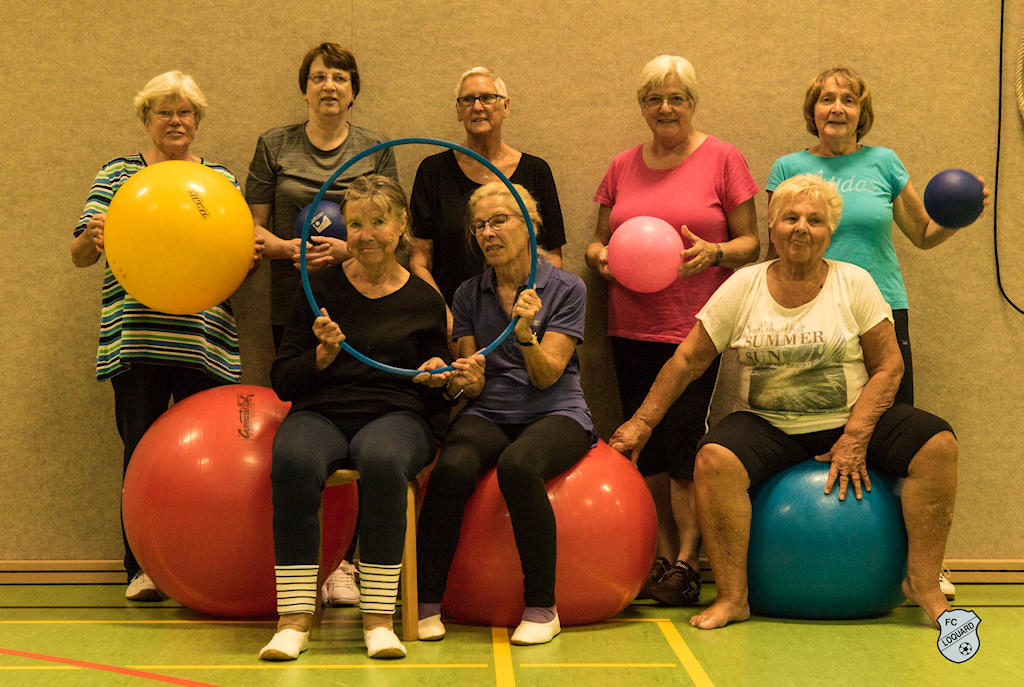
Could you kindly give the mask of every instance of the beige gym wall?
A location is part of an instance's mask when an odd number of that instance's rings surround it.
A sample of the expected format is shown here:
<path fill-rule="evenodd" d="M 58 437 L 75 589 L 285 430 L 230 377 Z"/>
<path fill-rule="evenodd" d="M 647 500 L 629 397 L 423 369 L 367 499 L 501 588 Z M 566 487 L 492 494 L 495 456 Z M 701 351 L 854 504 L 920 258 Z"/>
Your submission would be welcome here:
<path fill-rule="evenodd" d="M 510 88 L 512 114 L 504 129 L 508 143 L 546 159 L 555 173 L 567 225 L 566 268 L 584 276 L 590 288 L 587 339 L 581 350 L 587 395 L 603 438 L 620 420 L 604 329 L 605 288 L 581 259 L 596 220 L 595 190 L 612 156 L 650 136 L 634 99 L 637 74 L 649 57 L 665 52 L 687 56 L 696 65 L 701 97 L 696 126 L 739 147 L 761 187 L 775 158 L 811 144 L 800 113 L 805 84 L 822 68 L 842 63 L 862 71 L 875 92 L 876 124 L 865 142 L 892 147 L 902 157 L 919 191 L 941 169 L 960 166 L 995 180 L 999 88 L 1004 92 L 999 205 L 1000 265 L 1008 294 L 1024 305 L 1024 251 L 1020 227 L 1024 214 L 1024 136 L 1013 97 L 1013 70 L 1024 20 L 1024 0 L 1007 0 L 1003 72 L 999 76 L 1000 2 L 925 0 L 910 5 L 874 0 L 849 5 L 708 0 L 648 5 L 605 1 L 479 3 L 429 0 L 332 2 L 240 0 L 197 0 L 187 3 L 67 0 L 45 3 L 10 0 L 0 10 L 3 97 L 0 150 L 4 181 L 4 252 L 0 299 L 3 316 L 0 440 L 0 560 L 114 560 L 122 556 L 118 514 L 122 452 L 113 421 L 111 387 L 93 378 L 102 268 L 75 269 L 67 246 L 96 170 L 109 158 L 146 149 L 149 142 L 131 107 L 131 97 L 150 77 L 177 67 L 193 74 L 211 102 L 192 151 L 229 166 L 243 182 L 257 136 L 269 127 L 302 120 L 305 110 L 295 79 L 299 61 L 312 44 L 330 39 L 350 46 L 358 57 L 363 85 L 351 121 L 394 136 L 429 136 L 462 141 L 462 131 L 454 116 L 453 82 L 464 69 L 483 63 L 503 75 Z M 918 404 L 951 420 L 961 441 L 960 494 L 947 557 L 959 559 L 1024 559 L 1024 526 L 1018 513 L 1021 396 L 1024 317 L 1005 303 L 997 291 L 991 210 L 976 224 L 933 251 L 918 251 L 900 234 L 895 239 L 910 294 Z M 267 318 L 267 266 L 235 295 L 247 383 L 266 384 L 271 345 Z M 420 158 L 438 149 L 407 146 L 396 150 L 407 190 Z"/>

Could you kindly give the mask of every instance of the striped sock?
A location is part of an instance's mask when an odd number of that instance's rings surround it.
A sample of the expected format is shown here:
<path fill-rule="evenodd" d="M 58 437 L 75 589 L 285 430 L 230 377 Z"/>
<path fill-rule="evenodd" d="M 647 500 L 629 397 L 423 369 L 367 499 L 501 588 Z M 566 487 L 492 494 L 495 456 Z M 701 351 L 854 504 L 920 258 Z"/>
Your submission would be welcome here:
<path fill-rule="evenodd" d="M 360 609 L 365 613 L 394 614 L 401 568 L 401 564 L 393 565 L 385 565 L 366 563 L 359 560 L 360 596 Z"/>
<path fill-rule="evenodd" d="M 314 614 L 316 608 L 317 598 L 317 583 L 318 567 L 315 563 L 310 565 L 275 565 L 275 571 L 277 594 L 277 610 L 279 615 L 302 613 Z"/>

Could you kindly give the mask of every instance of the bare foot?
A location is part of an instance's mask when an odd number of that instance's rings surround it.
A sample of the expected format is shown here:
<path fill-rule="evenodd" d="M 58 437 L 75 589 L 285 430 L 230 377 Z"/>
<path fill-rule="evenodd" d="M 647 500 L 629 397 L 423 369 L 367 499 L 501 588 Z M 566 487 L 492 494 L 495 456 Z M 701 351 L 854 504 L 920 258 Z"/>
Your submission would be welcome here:
<path fill-rule="evenodd" d="M 716 598 L 714 602 L 706 609 L 690 618 L 689 624 L 699 629 L 716 629 L 733 622 L 741 622 L 747 620 L 750 616 L 749 606 L 745 601 L 739 602 L 726 599 Z"/>
<path fill-rule="evenodd" d="M 904 578 L 902 585 L 902 590 L 909 600 L 919 606 L 930 618 L 934 627 L 939 628 L 937 619 L 945 611 L 953 609 L 939 587 L 937 579 L 932 583 L 923 585 L 919 587 L 911 584 L 909 578 Z"/>

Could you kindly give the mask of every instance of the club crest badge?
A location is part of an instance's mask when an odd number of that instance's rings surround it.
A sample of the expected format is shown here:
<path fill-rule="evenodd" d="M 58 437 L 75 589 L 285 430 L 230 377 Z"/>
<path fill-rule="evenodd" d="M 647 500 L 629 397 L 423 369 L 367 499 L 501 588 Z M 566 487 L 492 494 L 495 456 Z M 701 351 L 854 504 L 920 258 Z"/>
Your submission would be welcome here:
<path fill-rule="evenodd" d="M 941 631 L 936 645 L 941 654 L 947 659 L 955 663 L 962 663 L 973 657 L 980 648 L 980 640 L 978 634 L 978 630 L 981 620 L 973 611 L 955 609 L 941 613 L 937 621 Z"/>

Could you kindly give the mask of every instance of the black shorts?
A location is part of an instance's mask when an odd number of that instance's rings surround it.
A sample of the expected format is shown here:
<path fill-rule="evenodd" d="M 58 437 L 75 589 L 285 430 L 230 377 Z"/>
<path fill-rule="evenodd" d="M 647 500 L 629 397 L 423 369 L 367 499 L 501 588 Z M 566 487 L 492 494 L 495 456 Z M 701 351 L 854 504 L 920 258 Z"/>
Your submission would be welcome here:
<path fill-rule="evenodd" d="M 668 472 L 672 478 L 691 480 L 698 442 L 707 430 L 707 417 L 718 374 L 720 355 L 699 378 L 693 381 L 667 411 L 664 418 L 654 429 L 638 460 L 639 471 L 645 476 Z M 677 348 L 677 344 L 634 340 L 611 336 L 612 353 L 617 374 L 621 402 L 624 418 L 630 418 L 640 406 L 665 362 L 673 355 Z"/>
<path fill-rule="evenodd" d="M 700 441 L 698 447 L 711 443 L 721 445 L 737 455 L 749 475 L 752 488 L 787 468 L 828 452 L 843 433 L 844 427 L 802 434 L 787 434 L 751 412 L 743 411 L 732 413 L 715 425 Z M 944 419 L 905 404 L 895 404 L 881 416 L 869 441 L 867 453 L 867 465 L 869 469 L 897 477 L 906 477 L 911 460 L 928 440 L 940 432 L 953 430 Z"/>

